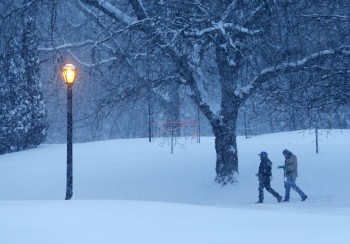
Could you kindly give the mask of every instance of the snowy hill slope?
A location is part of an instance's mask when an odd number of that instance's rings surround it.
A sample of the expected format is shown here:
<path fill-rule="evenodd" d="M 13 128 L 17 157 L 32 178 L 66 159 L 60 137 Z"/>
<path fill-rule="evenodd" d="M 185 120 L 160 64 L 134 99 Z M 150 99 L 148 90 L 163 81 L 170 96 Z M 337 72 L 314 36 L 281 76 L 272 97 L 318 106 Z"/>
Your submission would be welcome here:
<path fill-rule="evenodd" d="M 282 243 L 328 243 L 338 237 L 337 243 L 350 243 L 350 188 L 348 184 L 350 164 L 347 154 L 350 147 L 350 130 L 325 132 L 321 135 L 320 154 L 315 153 L 314 135 L 307 132 L 292 132 L 263 135 L 246 139 L 242 137 L 238 138 L 240 179 L 236 185 L 223 187 L 213 182 L 215 175 L 215 155 L 213 138 L 202 138 L 202 144 L 197 144 L 189 139 L 179 139 L 185 149 L 178 145 L 172 155 L 168 146 L 160 146 L 164 140 L 158 139 L 151 143 L 144 139 L 120 140 L 75 144 L 73 149 L 74 159 L 74 198 L 70 201 L 65 201 L 66 145 L 44 145 L 35 149 L 0 156 L 0 243 L 114 243 L 225 243 L 229 242 L 250 243 L 268 242 L 280 243 L 282 238 L 294 232 L 293 238 Z M 264 205 L 253 204 L 257 199 L 257 180 L 255 176 L 259 163 L 258 153 L 263 150 L 267 151 L 273 163 L 273 176 L 272 187 L 282 195 L 284 194 L 282 171 L 275 168 L 284 161 L 281 151 L 287 147 L 298 156 L 299 163 L 299 175 L 297 183 L 309 197 L 306 202 L 300 202 L 299 196 L 292 190 L 290 203 L 279 203 L 266 191 Z M 276 240 L 270 238 L 277 235 Z"/>

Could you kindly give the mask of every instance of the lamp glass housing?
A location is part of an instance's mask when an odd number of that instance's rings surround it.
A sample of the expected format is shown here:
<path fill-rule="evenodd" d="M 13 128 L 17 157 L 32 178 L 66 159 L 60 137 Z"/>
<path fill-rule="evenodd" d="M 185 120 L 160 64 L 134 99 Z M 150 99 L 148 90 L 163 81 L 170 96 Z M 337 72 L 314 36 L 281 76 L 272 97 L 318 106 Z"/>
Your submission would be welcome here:
<path fill-rule="evenodd" d="M 75 66 L 72 64 L 66 64 L 62 70 L 62 74 L 65 82 L 68 86 L 72 86 L 73 85 L 77 74 L 77 70 Z"/>

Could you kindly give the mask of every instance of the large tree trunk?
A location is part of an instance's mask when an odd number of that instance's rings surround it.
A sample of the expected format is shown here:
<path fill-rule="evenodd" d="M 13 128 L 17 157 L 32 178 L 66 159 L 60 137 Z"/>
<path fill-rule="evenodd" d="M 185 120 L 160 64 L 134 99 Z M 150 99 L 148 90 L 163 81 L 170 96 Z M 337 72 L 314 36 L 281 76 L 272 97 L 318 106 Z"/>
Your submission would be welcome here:
<path fill-rule="evenodd" d="M 237 181 L 236 175 L 238 174 L 238 155 L 236 137 L 236 125 L 238 114 L 238 110 L 241 103 L 240 98 L 236 96 L 235 91 L 239 79 L 238 72 L 242 59 L 241 54 L 225 45 L 226 40 L 224 36 L 222 36 L 217 38 L 219 39 L 218 45 L 216 45 L 216 60 L 220 77 L 221 91 L 221 108 L 218 120 L 210 122 L 211 123 L 215 137 L 215 147 L 217 156 L 216 165 L 216 181 L 224 185 Z"/>
<path fill-rule="evenodd" d="M 215 137 L 215 148 L 217 157 L 216 160 L 216 176 L 215 181 L 224 185 L 228 183 L 233 183 L 237 181 L 236 176 L 238 173 L 238 155 L 236 137 L 235 128 L 236 120 L 230 122 L 232 123 L 227 124 L 223 124 L 213 125 L 213 129 Z"/>
<path fill-rule="evenodd" d="M 209 104 L 198 102 L 199 98 L 199 95 L 196 96 L 196 91 L 191 97 L 194 101 L 200 104 L 200 109 L 203 114 L 209 121 L 212 127 L 213 132 L 215 137 L 215 148 L 217 157 L 216 162 L 216 174 L 215 181 L 223 185 L 225 185 L 229 183 L 233 183 L 237 181 L 236 177 L 238 173 L 238 154 L 236 138 L 236 125 L 238 113 L 238 109 L 240 104 L 236 97 L 234 95 L 230 96 L 225 95 L 222 99 L 222 104 L 221 108 L 220 115 L 214 114 L 210 108 Z"/>
<path fill-rule="evenodd" d="M 236 138 L 236 125 L 238 114 L 239 102 L 235 98 L 234 94 L 227 89 L 222 96 L 222 100 L 220 116 L 218 119 L 211 122 L 215 138 L 215 148 L 217 156 L 216 163 L 216 181 L 224 185 L 237 181 L 238 167 L 238 154 Z"/>

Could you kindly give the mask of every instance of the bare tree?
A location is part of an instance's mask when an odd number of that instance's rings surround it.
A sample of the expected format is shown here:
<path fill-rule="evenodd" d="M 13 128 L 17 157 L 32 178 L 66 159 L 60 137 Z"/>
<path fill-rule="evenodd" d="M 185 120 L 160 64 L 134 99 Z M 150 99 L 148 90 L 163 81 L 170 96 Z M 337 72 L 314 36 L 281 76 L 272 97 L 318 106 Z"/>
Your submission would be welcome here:
<path fill-rule="evenodd" d="M 106 0 L 77 0 L 73 3 L 97 29 L 93 32 L 87 32 L 78 40 L 66 38 L 58 46 L 56 42 L 54 50 L 90 46 L 92 51 L 92 62 L 84 63 L 88 66 L 107 65 L 111 68 L 122 70 L 120 65 L 112 62 L 118 60 L 129 66 L 136 77 L 143 77 L 145 65 L 139 66 L 147 47 L 152 47 L 152 53 L 157 60 L 152 68 L 154 72 L 152 84 L 152 91 L 157 93 L 159 85 L 174 86 L 173 82 L 189 88 L 188 94 L 208 120 L 215 136 L 216 162 L 216 181 L 224 185 L 235 181 L 238 173 L 238 151 L 236 137 L 236 126 L 239 109 L 253 95 L 268 87 L 269 81 L 276 81 L 285 75 L 308 70 L 316 73 L 329 66 L 330 61 L 340 57 L 344 58 L 350 56 L 350 47 L 346 41 L 335 37 L 331 40 L 338 45 L 329 45 L 329 39 L 318 38 L 319 25 L 311 20 L 318 14 L 325 16 L 328 5 L 303 1 L 253 1 L 243 0 L 221 1 L 197 0 L 191 1 L 147 0 L 110 1 Z M 283 9 L 288 9 L 293 17 L 292 24 L 278 25 L 288 17 L 283 14 Z M 291 31 L 292 35 L 288 40 L 289 45 L 284 45 L 280 39 Z M 72 57 L 84 64 L 82 57 L 70 51 Z M 330 10 L 341 19 L 337 13 L 339 8 Z M 291 85 L 294 80 L 283 80 Z M 132 87 L 136 89 L 137 81 Z M 343 3 L 337 3 L 339 7 Z"/>

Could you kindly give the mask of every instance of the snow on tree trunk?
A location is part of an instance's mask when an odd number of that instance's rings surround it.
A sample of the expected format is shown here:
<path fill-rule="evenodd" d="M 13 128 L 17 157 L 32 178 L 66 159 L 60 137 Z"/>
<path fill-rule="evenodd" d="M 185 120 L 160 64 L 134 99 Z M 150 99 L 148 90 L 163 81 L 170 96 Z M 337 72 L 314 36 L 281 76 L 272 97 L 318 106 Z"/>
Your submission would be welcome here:
<path fill-rule="evenodd" d="M 236 137 L 235 130 L 235 126 L 227 124 L 220 124 L 213 127 L 215 138 L 216 162 L 216 176 L 215 181 L 221 184 L 225 185 L 229 183 L 237 182 L 236 176 L 238 173 L 238 157 Z"/>
<path fill-rule="evenodd" d="M 242 58 L 240 53 L 225 45 L 226 40 L 224 35 L 218 36 L 218 41 L 216 47 L 216 61 L 220 77 L 221 93 L 221 108 L 218 119 L 211 123 L 215 137 L 215 147 L 217 156 L 216 165 L 216 181 L 224 185 L 230 183 L 237 181 L 236 176 L 238 173 L 238 155 L 236 137 L 236 124 L 238 116 L 238 111 L 241 101 L 235 94 L 236 84 L 238 80 L 238 72 Z"/>

